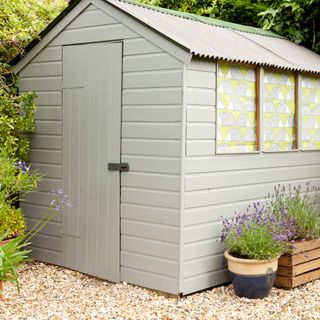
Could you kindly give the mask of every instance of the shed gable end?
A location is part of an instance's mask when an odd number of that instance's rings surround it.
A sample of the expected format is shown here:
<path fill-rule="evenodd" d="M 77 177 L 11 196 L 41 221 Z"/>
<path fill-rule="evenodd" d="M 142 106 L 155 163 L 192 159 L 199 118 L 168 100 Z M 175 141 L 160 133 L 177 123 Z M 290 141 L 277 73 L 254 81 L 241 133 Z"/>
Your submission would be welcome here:
<path fill-rule="evenodd" d="M 91 4 L 75 17 L 36 53 L 25 57 L 29 59 L 21 68 L 20 74 L 21 92 L 32 90 L 37 92 L 36 133 L 32 138 L 32 146 L 31 159 L 33 168 L 38 169 L 46 175 L 37 192 L 31 195 L 22 205 L 28 217 L 29 225 L 34 224 L 41 216 L 50 202 L 46 193 L 52 189 L 61 188 L 64 180 L 63 155 L 63 84 L 63 70 L 62 48 L 69 45 L 94 42 L 123 42 L 122 130 L 122 162 L 129 162 L 131 171 L 122 175 L 121 182 L 121 280 L 172 293 L 179 294 L 179 246 L 181 146 L 181 127 L 183 96 L 183 63 L 172 55 L 125 25 L 113 16 Z M 33 254 L 36 259 L 62 265 L 61 220 L 58 219 L 46 227 L 40 235 L 34 238 Z"/>

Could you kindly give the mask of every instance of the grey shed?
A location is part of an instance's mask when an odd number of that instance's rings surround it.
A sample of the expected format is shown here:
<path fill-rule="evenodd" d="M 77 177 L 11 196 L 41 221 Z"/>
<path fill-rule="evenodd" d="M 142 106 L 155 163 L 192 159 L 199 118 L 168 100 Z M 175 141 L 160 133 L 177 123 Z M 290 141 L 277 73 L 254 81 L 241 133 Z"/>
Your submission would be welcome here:
<path fill-rule="evenodd" d="M 15 70 L 20 76 L 20 92 L 34 90 L 37 94 L 36 133 L 32 138 L 31 163 L 46 175 L 36 192 L 30 195 L 21 205 L 32 226 L 49 206 L 49 190 L 63 188 L 70 196 L 74 206 L 48 225 L 33 241 L 33 254 L 36 259 L 63 266 L 115 282 L 122 281 L 174 294 L 187 294 L 227 282 L 228 278 L 222 245 L 218 241 L 221 225 L 220 216 L 229 217 L 236 211 L 243 211 L 251 201 L 262 201 L 277 183 L 305 184 L 306 180 L 318 185 L 320 176 L 319 138 L 320 112 L 319 92 L 320 56 L 270 32 L 189 14 L 170 11 L 118 0 L 73 0 L 69 6 L 41 35 L 41 40 L 32 43 L 24 56 L 15 61 Z M 130 171 L 117 171 L 119 163 L 128 164 Z"/>

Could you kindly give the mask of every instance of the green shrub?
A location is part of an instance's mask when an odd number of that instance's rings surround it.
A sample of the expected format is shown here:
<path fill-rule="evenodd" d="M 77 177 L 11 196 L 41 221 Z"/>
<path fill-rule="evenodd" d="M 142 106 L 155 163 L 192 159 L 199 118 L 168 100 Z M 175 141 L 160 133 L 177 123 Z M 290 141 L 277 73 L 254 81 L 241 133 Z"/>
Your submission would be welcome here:
<path fill-rule="evenodd" d="M 0 203 L 14 204 L 16 202 L 23 199 L 23 195 L 36 190 L 38 182 L 42 176 L 39 172 L 31 170 L 29 165 L 22 161 L 16 161 L 15 159 L 7 157 L 0 157 Z"/>
<path fill-rule="evenodd" d="M 5 234 L 6 234 L 6 239 L 8 239 L 21 235 L 25 232 L 27 227 L 25 219 L 21 209 L 12 207 L 9 205 L 4 203 L 0 204 L 0 235 Z"/>
<path fill-rule="evenodd" d="M 293 187 L 290 184 L 287 189 L 283 184 L 283 186 L 279 185 L 275 186 L 273 194 L 269 195 L 267 201 L 267 208 L 272 212 L 280 214 L 284 212 L 288 213 L 295 221 L 295 227 L 294 234 L 291 240 L 308 239 L 320 238 L 320 209 L 318 204 L 319 198 L 319 188 L 313 186 L 312 188 L 310 183 L 306 183 L 306 187 L 304 193 L 301 186 Z"/>
<path fill-rule="evenodd" d="M 6 156 L 23 160 L 27 160 L 28 158 L 30 148 L 30 144 L 28 136 L 34 132 L 35 128 L 34 114 L 36 109 L 34 101 L 36 95 L 31 92 L 17 96 L 13 93 L 6 92 L 5 90 L 0 88 L 0 152 L 7 155 Z"/>
<path fill-rule="evenodd" d="M 264 260 L 276 258 L 290 249 L 286 241 L 291 238 L 294 225 L 293 224 L 294 220 L 285 214 L 281 215 L 275 214 L 266 210 L 266 208 L 258 203 L 253 203 L 253 206 L 249 205 L 247 209 L 244 213 L 236 213 L 234 217 L 222 220 L 221 242 L 223 242 L 230 255 L 238 258 Z"/>

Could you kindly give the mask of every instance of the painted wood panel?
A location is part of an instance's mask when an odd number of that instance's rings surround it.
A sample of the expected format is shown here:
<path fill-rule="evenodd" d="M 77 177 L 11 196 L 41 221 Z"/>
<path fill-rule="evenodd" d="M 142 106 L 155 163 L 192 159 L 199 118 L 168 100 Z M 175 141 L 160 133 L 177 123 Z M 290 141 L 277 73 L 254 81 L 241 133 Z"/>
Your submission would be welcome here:
<path fill-rule="evenodd" d="M 32 250 L 32 258 L 35 260 L 42 261 L 47 263 L 51 263 L 56 265 L 60 265 L 61 263 L 61 253 L 59 252 L 41 248 L 35 247 L 33 247 Z"/>
<path fill-rule="evenodd" d="M 208 136 L 210 126 L 215 129 L 215 94 L 211 94 L 212 99 L 210 101 L 210 88 L 215 91 L 215 65 L 204 59 L 193 59 L 188 67 L 187 76 L 187 111 L 185 177 L 184 183 L 183 250 L 183 279 L 182 290 L 185 294 L 228 281 L 229 277 L 225 269 L 225 262 L 222 255 L 224 249 L 222 244 L 218 242 L 221 230 L 221 216 L 230 217 L 236 212 L 243 212 L 251 201 L 260 201 L 263 205 L 268 192 L 272 192 L 274 185 L 278 183 L 289 183 L 293 186 L 310 181 L 314 184 L 320 184 L 320 163 L 319 152 L 298 152 L 255 154 L 223 155 L 215 156 L 215 135 Z M 196 139 L 201 137 L 206 140 Z"/>
<path fill-rule="evenodd" d="M 36 120 L 62 120 L 62 107 L 60 106 L 37 106 L 35 117 Z"/>
<path fill-rule="evenodd" d="M 141 271 L 141 270 L 124 266 L 121 269 L 121 277 L 130 283 L 142 286 L 149 288 L 156 288 L 158 290 L 170 293 L 175 294 L 179 291 L 179 283 L 177 277 L 170 277 L 157 274 L 150 272 Z"/>
<path fill-rule="evenodd" d="M 186 136 L 188 140 L 207 139 L 211 140 L 215 138 L 215 125 L 211 123 L 204 123 L 198 124 L 200 123 L 195 124 L 191 123 L 192 124 L 187 124 Z"/>
<path fill-rule="evenodd" d="M 131 171 L 124 175 L 122 177 L 121 185 L 125 187 L 135 187 L 149 189 L 163 190 L 174 191 L 180 191 L 180 175 L 148 173 L 135 172 Z"/>
<path fill-rule="evenodd" d="M 46 164 L 44 164 L 38 163 L 34 161 L 32 164 L 32 168 L 36 170 L 38 170 L 43 174 L 44 174 L 46 178 L 62 179 L 62 165 Z M 36 202 L 34 203 L 37 203 L 37 199 Z"/>
<path fill-rule="evenodd" d="M 162 156 L 166 156 L 179 157 L 180 155 L 181 142 L 172 140 L 160 140 L 144 139 L 146 140 L 138 139 L 126 139 L 122 139 L 122 155 L 139 155 Z"/>
<path fill-rule="evenodd" d="M 209 188 L 211 189 L 216 188 L 239 186 L 264 183 L 277 183 L 280 181 L 287 181 L 320 177 L 320 165 L 311 165 L 302 169 L 301 166 L 291 167 L 260 169 L 253 170 L 231 171 L 227 171 L 212 173 L 195 174 L 186 176 L 185 189 L 186 191 L 195 190 L 201 190 Z"/>
<path fill-rule="evenodd" d="M 62 160 L 62 152 L 59 150 L 41 150 L 33 149 L 30 155 L 30 161 L 32 162 L 36 161 L 39 163 L 59 164 L 61 164 Z"/>
<path fill-rule="evenodd" d="M 236 155 L 212 157 L 204 157 L 190 158 L 186 159 L 186 173 L 200 173 L 225 171 L 234 170 L 242 170 L 257 169 L 281 167 L 302 166 L 316 165 L 319 164 L 319 156 L 318 152 L 291 152 L 289 153 L 276 153 L 259 155 L 259 154 Z"/>
<path fill-rule="evenodd" d="M 55 136 L 51 135 L 42 135 L 36 134 L 31 137 L 31 144 L 32 148 L 39 149 L 52 149 L 61 150 L 62 148 L 62 136 L 58 135 Z"/>
<path fill-rule="evenodd" d="M 197 107 L 192 106 L 187 108 L 187 120 L 188 124 L 192 122 L 196 122 L 207 123 L 205 122 L 214 123 L 215 121 L 215 109 L 211 106 L 205 107 L 201 107 L 195 106 Z"/>
<path fill-rule="evenodd" d="M 60 61 L 45 61 L 43 62 L 34 62 L 29 64 L 20 72 L 20 76 L 21 78 L 32 77 L 40 77 L 57 76 L 61 76 L 62 74 L 62 62 Z"/>
<path fill-rule="evenodd" d="M 62 59 L 62 50 L 61 46 L 50 46 L 52 47 L 47 47 L 42 50 L 33 60 L 33 62 L 42 62 L 57 61 L 61 61 Z"/>
<path fill-rule="evenodd" d="M 68 171 L 68 167 L 62 167 L 61 156 L 65 156 L 62 152 L 63 135 L 62 126 L 63 114 L 62 103 L 62 46 L 67 45 L 114 40 L 123 42 L 123 67 L 124 71 L 123 86 L 123 120 L 122 161 L 129 163 L 131 172 L 122 174 L 122 185 L 121 214 L 124 249 L 130 254 L 130 258 L 124 258 L 121 267 L 121 280 L 160 290 L 177 294 L 179 290 L 178 280 L 180 204 L 181 139 L 183 64 L 173 56 L 159 48 L 157 44 L 163 46 L 168 41 L 156 35 L 152 38 L 152 32 L 134 21 L 129 27 L 122 22 L 129 23 L 130 19 L 123 19 L 123 15 L 106 4 L 108 10 L 103 11 L 91 5 L 77 17 L 21 71 L 21 91 L 36 90 L 39 96 L 38 101 L 39 108 L 36 114 L 37 132 L 32 138 L 33 166 L 46 174 L 45 178 L 40 184 L 40 191 L 29 197 L 25 203 L 30 218 L 37 218 L 41 208 L 45 209 L 49 199 L 46 194 L 50 187 L 61 187 L 62 172 Z M 34 257 L 44 261 L 62 264 L 60 244 L 55 240 L 50 246 L 50 235 L 43 233 L 43 246 L 39 240 L 34 248 Z M 166 261 L 164 265 L 174 265 L 174 268 L 157 270 L 158 259 Z M 144 28 L 153 41 L 140 36 Z M 146 270 L 141 263 L 147 262 L 153 267 Z M 167 46 L 171 50 L 176 47 L 168 42 Z M 33 208 L 38 208 L 35 215 L 30 214 Z M 139 32 L 134 32 L 136 25 Z M 80 82 L 76 85 L 82 87 Z"/>
<path fill-rule="evenodd" d="M 179 209 L 166 208 L 148 205 L 140 204 L 123 203 L 121 206 L 121 217 L 124 219 L 139 221 L 143 222 L 147 222 L 164 225 L 179 227 L 180 221 L 180 214 Z"/>
<path fill-rule="evenodd" d="M 178 277 L 178 262 L 156 257 L 155 256 L 143 255 L 137 253 L 133 253 L 122 250 L 121 253 L 121 263 L 124 265 L 130 265 L 136 269 L 149 272 L 172 277 Z"/>
<path fill-rule="evenodd" d="M 96 9 L 92 9 L 94 10 L 87 10 L 85 11 L 75 19 L 67 26 L 66 30 L 86 27 L 89 26 L 99 26 L 111 24 L 116 24 L 117 22 L 115 19 L 100 10 Z"/>
<path fill-rule="evenodd" d="M 61 91 L 37 91 L 36 93 L 37 95 L 37 99 L 36 97 L 35 101 L 37 105 L 48 106 L 55 106 L 62 105 L 62 95 Z"/>
<path fill-rule="evenodd" d="M 123 105 L 165 105 L 163 104 L 171 105 L 178 104 L 182 103 L 182 89 L 179 87 L 171 87 L 169 88 L 150 88 L 128 89 L 124 88 L 123 95 Z"/>
<path fill-rule="evenodd" d="M 95 276 L 115 282 L 120 281 L 120 172 L 108 171 L 108 163 L 120 163 L 121 111 L 122 43 L 110 43 L 101 42 L 74 46 L 67 46 L 63 48 L 63 95 L 64 99 L 63 110 L 63 132 L 64 136 L 63 151 L 63 185 L 73 202 L 73 207 L 66 209 L 62 221 L 62 256 L 64 266 Z"/>
<path fill-rule="evenodd" d="M 137 55 L 151 53 L 159 53 L 164 51 L 151 42 L 145 39 L 145 38 L 140 37 L 138 38 L 127 39 L 124 44 L 124 56 Z"/>
<path fill-rule="evenodd" d="M 188 106 L 189 105 L 198 105 L 202 106 L 205 105 L 210 106 L 214 106 L 215 104 L 215 92 L 213 89 L 188 87 L 187 90 L 186 98 Z"/>
<path fill-rule="evenodd" d="M 195 292 L 201 290 L 203 290 L 203 288 L 212 287 L 219 285 L 222 283 L 230 282 L 230 275 L 225 268 L 224 269 L 216 270 L 200 274 L 198 274 L 194 276 L 186 278 L 184 280 L 183 286 L 184 294 L 187 294 Z"/>
<path fill-rule="evenodd" d="M 203 155 L 207 156 L 216 154 L 215 153 L 215 149 L 214 148 L 215 144 L 213 139 L 211 140 L 187 140 L 186 147 L 186 155 L 191 157 L 192 156 L 198 156 Z"/>
<path fill-rule="evenodd" d="M 266 184 L 246 185 L 239 185 L 235 187 L 214 189 L 203 190 L 194 192 L 190 191 L 185 193 L 185 208 L 191 208 L 199 206 L 203 206 L 216 204 L 220 204 L 232 201 L 239 201 L 246 200 L 249 202 L 253 201 L 256 199 L 264 198 L 269 192 L 272 192 L 275 183 L 264 183 Z M 305 185 L 309 180 L 314 184 L 320 184 L 320 178 L 316 177 L 311 179 L 302 179 L 290 181 L 290 182 L 292 186 Z M 285 182 L 289 183 L 289 181 Z"/>
<path fill-rule="evenodd" d="M 227 265 L 223 255 L 219 254 L 218 255 L 214 255 L 208 256 L 198 259 L 194 259 L 190 261 L 185 262 L 184 267 L 184 274 L 186 278 L 194 276 L 208 272 L 211 272 L 212 270 L 225 268 Z"/>
<path fill-rule="evenodd" d="M 41 206 L 36 204 L 34 205 L 27 203 L 23 202 L 19 204 L 22 209 L 24 214 L 33 219 L 41 219 L 41 218 L 46 212 L 50 207 L 48 206 Z M 61 216 L 60 214 L 56 214 L 52 219 L 53 222 L 57 222 L 60 223 L 61 221 Z M 42 237 L 44 237 L 43 234 Z"/>
<path fill-rule="evenodd" d="M 122 122 L 122 138 L 134 138 L 157 139 L 161 139 L 178 140 L 181 135 L 181 124 L 163 123 L 158 123 L 154 122 L 152 123 L 138 122 L 132 123 Z"/>
<path fill-rule="evenodd" d="M 165 106 L 154 106 L 150 106 L 138 107 L 137 106 L 133 107 L 129 106 L 123 107 L 122 112 L 122 120 L 125 122 L 133 122 L 137 121 L 148 122 L 165 122 L 169 123 L 174 122 L 181 122 L 182 118 L 182 110 L 179 105 Z"/>
<path fill-rule="evenodd" d="M 180 167 L 181 163 L 179 159 L 174 157 L 157 156 L 134 155 L 122 155 L 122 161 L 130 164 L 130 170 L 140 172 L 153 172 L 175 174 L 180 174 Z"/>
<path fill-rule="evenodd" d="M 187 262 L 187 260 L 192 260 L 198 258 L 214 255 L 223 252 L 224 248 L 223 244 L 219 242 L 219 238 L 213 238 L 209 239 L 206 239 L 202 241 L 197 241 L 193 243 L 186 244 L 184 248 L 184 258 Z"/>
<path fill-rule="evenodd" d="M 73 44 L 86 43 L 115 40 L 127 38 L 134 38 L 137 36 L 135 32 L 131 31 L 130 29 L 119 23 L 115 24 L 79 28 L 75 29 L 67 30 L 59 34 L 51 43 L 51 44 L 55 46 L 60 45 L 68 45 Z"/>
<path fill-rule="evenodd" d="M 50 77 L 38 77 L 20 78 L 19 84 L 21 88 L 22 86 L 24 90 L 25 91 L 57 91 L 61 90 L 62 80 L 61 76 L 54 76 Z"/>
<path fill-rule="evenodd" d="M 124 72 L 144 71 L 157 70 L 162 70 L 181 69 L 182 65 L 180 61 L 175 58 L 167 53 L 163 52 L 158 53 L 150 53 L 142 55 L 133 55 L 124 57 Z"/>
<path fill-rule="evenodd" d="M 179 244 L 179 227 L 175 227 L 166 225 L 162 225 L 158 223 L 153 223 L 138 221 L 123 219 L 121 221 L 121 231 L 122 235 L 134 236 L 154 240 L 165 241 L 170 243 L 174 243 Z"/>
<path fill-rule="evenodd" d="M 151 256 L 178 261 L 179 254 L 179 250 L 180 246 L 177 244 L 168 243 L 161 241 L 146 239 L 136 237 L 132 236 L 127 236 L 123 235 L 121 239 L 121 248 L 123 251 L 136 253 Z"/>
<path fill-rule="evenodd" d="M 35 129 L 36 134 L 57 135 L 61 135 L 62 133 L 62 122 L 60 121 L 51 121 L 39 120 L 36 122 Z"/>
<path fill-rule="evenodd" d="M 37 234 L 39 235 L 35 235 L 32 239 L 32 243 L 33 247 L 43 248 L 44 249 L 54 251 L 59 253 L 60 251 L 61 253 L 61 241 L 60 237 L 48 236 L 47 234 L 45 235 Z"/>
<path fill-rule="evenodd" d="M 61 179 L 47 178 L 45 175 L 38 184 L 38 189 L 41 191 L 48 192 L 52 192 L 52 190 L 55 190 L 62 189 L 62 181 Z"/>
<path fill-rule="evenodd" d="M 123 77 L 124 88 L 154 88 L 171 87 L 175 87 L 182 86 L 183 79 L 182 78 L 182 70 L 179 69 L 175 70 L 163 70 L 140 72 L 136 73 L 136 72 L 125 73 Z"/>
<path fill-rule="evenodd" d="M 153 190 L 136 188 L 122 187 L 121 194 L 121 203 L 128 203 L 148 205 L 157 206 L 167 208 L 180 208 L 180 193 L 171 191 Z"/>
<path fill-rule="evenodd" d="M 216 85 L 215 81 L 214 70 L 214 66 L 213 64 L 212 72 L 207 71 L 209 70 L 203 70 L 205 71 L 191 69 L 187 70 L 187 79 L 186 79 L 188 87 L 198 88 L 202 88 L 215 89 L 215 85 Z"/>

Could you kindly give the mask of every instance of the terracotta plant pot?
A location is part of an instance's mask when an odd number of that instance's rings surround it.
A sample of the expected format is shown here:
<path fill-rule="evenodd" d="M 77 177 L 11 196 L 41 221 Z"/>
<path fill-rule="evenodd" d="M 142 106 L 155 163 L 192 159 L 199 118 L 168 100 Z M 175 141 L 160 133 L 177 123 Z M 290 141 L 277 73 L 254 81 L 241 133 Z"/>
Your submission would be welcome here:
<path fill-rule="evenodd" d="M 294 243 L 291 255 L 282 255 L 279 259 L 279 267 L 277 273 L 277 277 L 275 282 L 275 286 L 284 288 L 289 289 L 296 287 L 300 285 L 320 278 L 320 239 L 313 239 L 315 240 L 298 241 Z"/>
<path fill-rule="evenodd" d="M 13 239 L 10 239 L 6 240 L 0 241 L 0 246 L 3 246 L 11 241 Z"/>
<path fill-rule="evenodd" d="M 276 277 L 276 273 L 278 266 L 278 257 L 271 260 L 264 260 L 244 259 L 238 258 L 231 256 L 226 250 L 224 255 L 228 262 L 228 268 L 232 276 L 232 281 L 235 292 L 237 296 L 241 297 L 245 297 L 251 299 L 260 299 L 264 298 L 268 296 L 272 287 Z"/>

